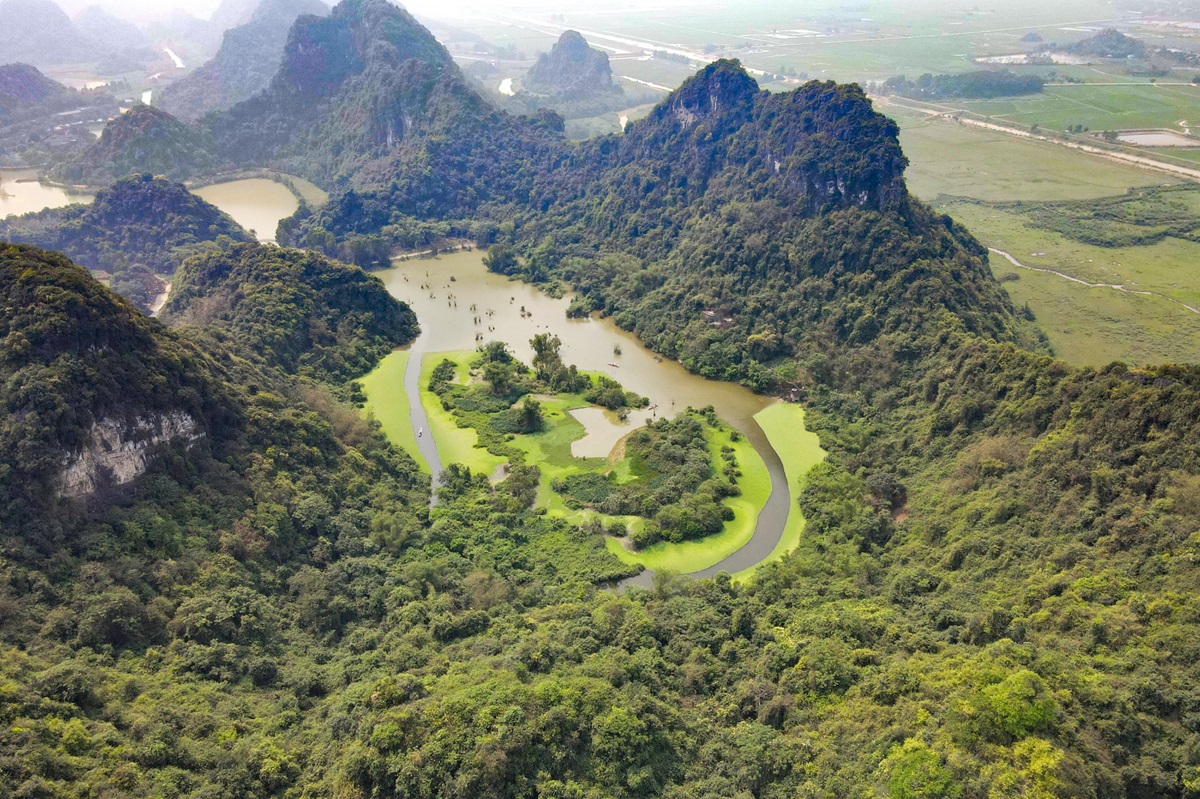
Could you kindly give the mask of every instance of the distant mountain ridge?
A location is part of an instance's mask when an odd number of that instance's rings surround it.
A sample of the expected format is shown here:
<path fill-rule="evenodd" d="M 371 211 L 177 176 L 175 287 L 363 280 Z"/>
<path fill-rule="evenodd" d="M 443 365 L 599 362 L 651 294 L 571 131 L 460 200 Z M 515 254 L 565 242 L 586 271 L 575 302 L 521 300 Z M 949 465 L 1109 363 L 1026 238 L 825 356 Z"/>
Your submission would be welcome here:
<path fill-rule="evenodd" d="M 250 97 L 268 86 L 280 66 L 290 30 L 296 19 L 304 15 L 327 16 L 330 8 L 319 0 L 263 0 L 249 21 L 225 33 L 220 49 L 214 58 L 183 79 L 167 86 L 158 101 L 159 106 L 183 121 L 195 121 L 208 112 L 227 109 Z"/>
<path fill-rule="evenodd" d="M 66 13 L 53 0 L 0 0 L 0 19 L 5 21 L 0 27 L 0 60 L 29 63 L 41 68 L 61 64 L 82 62 L 98 56 L 95 44 L 80 33 Z"/>

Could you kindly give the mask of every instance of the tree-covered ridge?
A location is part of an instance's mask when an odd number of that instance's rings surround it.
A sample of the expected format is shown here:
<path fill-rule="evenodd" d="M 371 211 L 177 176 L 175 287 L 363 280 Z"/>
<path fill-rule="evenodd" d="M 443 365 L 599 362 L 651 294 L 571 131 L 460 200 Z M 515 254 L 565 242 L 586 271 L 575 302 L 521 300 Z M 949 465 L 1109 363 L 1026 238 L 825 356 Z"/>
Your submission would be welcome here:
<path fill-rule="evenodd" d="M 141 309 L 146 310 L 163 288 L 156 275 L 171 275 L 184 259 L 198 252 L 230 246 L 233 242 L 249 242 L 253 238 L 227 215 L 178 184 L 163 178 L 145 174 L 123 179 L 98 192 L 93 203 L 67 206 L 0 221 L 0 239 L 62 251 L 85 268 L 109 272 L 113 277 L 112 287 L 132 300 Z"/>
<path fill-rule="evenodd" d="M 898 144 L 895 123 L 874 111 L 858 87 L 812 82 L 791 93 L 772 95 L 762 91 L 736 62 L 720 61 L 705 68 L 664 101 L 645 119 L 630 125 L 624 136 L 608 136 L 570 147 L 548 128 L 518 127 L 511 117 L 494 115 L 487 120 L 506 135 L 472 136 L 472 127 L 455 127 L 461 137 L 438 148 L 463 151 L 446 160 L 407 162 L 400 156 L 388 162 L 396 178 L 387 189 L 356 190 L 318 212 L 288 223 L 288 242 L 307 243 L 315 231 L 336 241 L 366 234 L 408 230 L 413 218 L 452 218 L 476 214 L 500 223 L 519 214 L 522 235 L 539 241 L 546 235 L 595 247 L 608 236 L 621 248 L 636 247 L 642 254 L 667 250 L 693 216 L 725 202 L 768 198 L 806 216 L 845 206 L 892 210 L 908 205 L 901 175 L 906 163 Z"/>
<path fill-rule="evenodd" d="M 465 215 L 486 198 L 528 195 L 527 170 L 517 165 L 534 161 L 561 139 L 561 120 L 550 120 L 549 126 L 500 113 L 473 91 L 442 45 L 408 13 L 384 0 L 356 0 L 341 3 L 327 19 L 302 18 L 293 26 L 281 68 L 266 91 L 209 120 L 223 158 L 236 163 L 277 163 L 327 185 L 390 186 L 406 198 L 406 206 L 425 216 Z"/>
<path fill-rule="evenodd" d="M 7 120 L 30 106 L 41 106 L 54 101 L 71 97 L 74 93 L 64 85 L 47 77 L 31 65 L 19 63 L 11 63 L 0 66 L 0 120 Z"/>
<path fill-rule="evenodd" d="M 290 29 L 297 18 L 303 15 L 326 16 L 330 9 L 320 0 L 263 0 L 255 10 L 252 18 L 244 24 L 225 32 L 220 49 L 212 59 L 183 79 L 170 84 L 164 89 L 158 103 L 162 108 L 182 120 L 193 121 L 211 111 L 227 109 L 267 87 L 279 68 Z"/>
<path fill-rule="evenodd" d="M 25 543 L 34 547 L 53 539 L 57 525 L 53 515 L 58 477 L 70 454 L 80 452 L 96 422 L 106 418 L 128 423 L 151 414 L 186 413 L 201 432 L 217 439 L 230 433 L 239 415 L 204 355 L 108 291 L 62 255 L 22 245 L 4 244 L 0 246 L 0 339 L 0 391 L 6 420 L 0 430 L 0 451 L 6 453 L 0 475 L 0 525 L 12 534 L 29 531 Z"/>
<path fill-rule="evenodd" d="M 239 244 L 225 251 L 203 253 L 183 264 L 161 317 L 169 324 L 210 327 L 254 344 L 254 353 L 274 368 L 323 380 L 350 379 L 365 373 L 388 351 L 413 339 L 418 331 L 415 313 L 389 295 L 381 281 L 356 267 L 345 265 L 316 254 L 256 244 Z"/>
<path fill-rule="evenodd" d="M 136 173 L 159 174 L 174 178 L 197 174 L 213 167 L 215 163 L 213 140 L 208 132 L 185 124 L 169 114 L 152 106 L 137 104 L 127 112 L 118 116 L 105 127 L 98 141 L 74 159 L 51 170 L 54 177 L 71 183 L 103 186 Z"/>

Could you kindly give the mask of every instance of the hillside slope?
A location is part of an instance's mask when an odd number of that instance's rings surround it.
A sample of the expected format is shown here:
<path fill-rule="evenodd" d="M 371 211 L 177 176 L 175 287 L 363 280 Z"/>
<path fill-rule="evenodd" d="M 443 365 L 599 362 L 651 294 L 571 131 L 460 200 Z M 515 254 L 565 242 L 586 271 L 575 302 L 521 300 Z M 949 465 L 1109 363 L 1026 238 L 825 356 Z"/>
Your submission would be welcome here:
<path fill-rule="evenodd" d="M 28 531 L 28 546 L 50 546 L 55 540 L 54 506 L 59 497 L 90 497 L 142 474 L 153 451 L 173 446 L 185 448 L 229 435 L 238 415 L 229 397 L 207 369 L 204 357 L 95 282 L 87 273 L 60 255 L 25 246 L 0 244 L 0 304 L 7 309 L 2 329 L 5 345 L 0 370 L 5 421 L 0 433 L 6 457 L 0 483 L 0 526 L 11 532 Z"/>
<path fill-rule="evenodd" d="M 204 171 L 214 164 L 213 144 L 207 132 L 183 123 L 164 111 L 148 105 L 139 104 L 109 122 L 96 142 L 74 159 L 51 170 L 54 177 L 72 183 L 104 187 L 119 179 L 138 173 L 149 173 L 178 179 Z"/>
<path fill-rule="evenodd" d="M 547 147 L 557 134 L 532 121 L 501 115 L 471 89 L 443 46 L 408 13 L 384 0 L 344 0 L 326 19 L 302 18 L 293 27 L 279 72 L 266 90 L 211 121 L 220 155 L 236 163 L 277 163 L 326 185 L 403 185 L 412 202 L 443 213 L 457 205 L 468 207 L 478 193 L 493 183 L 496 196 L 518 192 L 506 163 L 512 154 Z M 493 180 L 475 179 L 486 174 Z"/>
<path fill-rule="evenodd" d="M 184 121 L 194 121 L 210 111 L 227 109 L 267 87 L 280 65 L 290 29 L 297 18 L 304 15 L 326 16 L 330 10 L 321 0 L 263 0 L 249 22 L 225 32 L 220 49 L 212 59 L 183 79 L 164 88 L 158 103 L 162 109 Z"/>
<path fill-rule="evenodd" d="M 229 252 L 211 252 L 186 262 L 178 274 L 162 319 L 169 324 L 212 326 L 246 341 L 255 342 L 255 348 L 271 365 L 289 374 L 302 373 L 322 380 L 347 379 L 363 374 L 388 352 L 416 337 L 418 330 L 415 314 L 388 294 L 381 281 L 357 268 L 331 261 L 319 255 L 253 244 L 235 245 Z"/>
<path fill-rule="evenodd" d="M 0 239 L 60 250 L 84 267 L 113 275 L 112 287 L 145 311 L 163 288 L 156 274 L 170 275 L 186 258 L 203 251 L 251 241 L 252 237 L 228 216 L 187 190 L 183 185 L 145 174 L 123 179 L 98 193 L 93 203 L 46 210 L 34 214 L 0 220 Z"/>

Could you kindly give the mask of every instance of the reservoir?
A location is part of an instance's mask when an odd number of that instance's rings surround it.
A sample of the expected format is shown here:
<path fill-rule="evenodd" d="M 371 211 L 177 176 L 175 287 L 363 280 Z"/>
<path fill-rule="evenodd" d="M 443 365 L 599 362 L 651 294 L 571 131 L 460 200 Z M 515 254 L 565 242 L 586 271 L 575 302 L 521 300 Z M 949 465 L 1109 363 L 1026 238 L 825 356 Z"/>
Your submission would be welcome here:
<path fill-rule="evenodd" d="M 43 185 L 37 181 L 37 170 L 7 170 L 0 170 L 0 218 L 35 212 L 49 208 L 56 208 L 75 203 L 90 203 L 93 199 L 92 195 L 68 193 L 63 187 Z"/>
<path fill-rule="evenodd" d="M 193 190 L 195 194 L 219 208 L 263 242 L 274 242 L 278 223 L 295 212 L 299 206 L 299 202 L 289 188 L 277 182 L 263 178 L 252 178 L 216 184 Z"/>

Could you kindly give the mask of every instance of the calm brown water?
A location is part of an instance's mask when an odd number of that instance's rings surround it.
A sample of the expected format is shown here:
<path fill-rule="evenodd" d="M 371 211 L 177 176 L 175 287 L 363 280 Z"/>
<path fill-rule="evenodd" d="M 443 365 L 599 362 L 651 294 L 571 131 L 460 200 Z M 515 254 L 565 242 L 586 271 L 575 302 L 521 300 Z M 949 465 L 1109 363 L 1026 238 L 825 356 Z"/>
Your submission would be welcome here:
<path fill-rule="evenodd" d="M 216 184 L 193 190 L 195 194 L 225 212 L 243 227 L 255 234 L 259 241 L 274 242 L 278 223 L 295 212 L 299 206 L 297 199 L 287 187 L 274 181 L 262 178 L 251 178 Z"/>
<path fill-rule="evenodd" d="M 482 334 L 483 341 L 504 340 L 526 365 L 534 357 L 528 341 L 537 333 L 552 333 L 562 340 L 561 356 L 566 364 L 576 364 L 581 369 L 607 372 L 627 388 L 650 398 L 662 414 L 712 404 L 721 416 L 733 424 L 746 420 L 774 401 L 734 384 L 709 380 L 690 373 L 676 362 L 664 360 L 642 346 L 635 336 L 618 328 L 608 319 L 567 319 L 568 298 L 556 299 L 529 285 L 488 272 L 482 264 L 482 251 L 467 251 L 428 260 L 412 260 L 373 274 L 383 279 L 392 295 L 411 305 L 421 323 L 422 335 L 412 344 L 415 352 L 467 350 L 477 347 L 476 334 Z M 619 345 L 622 355 L 613 353 Z"/>
<path fill-rule="evenodd" d="M 36 170 L 0 170 L 0 218 L 35 212 L 49 208 L 56 208 L 75 203 L 90 203 L 93 199 L 92 195 L 80 194 L 69 194 L 61 187 L 43 185 L 36 182 L 37 174 Z"/>

